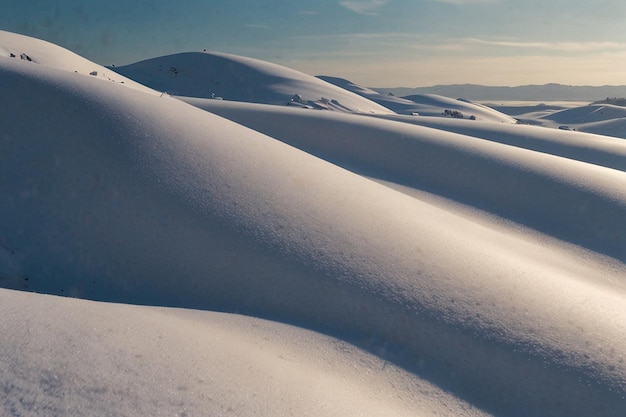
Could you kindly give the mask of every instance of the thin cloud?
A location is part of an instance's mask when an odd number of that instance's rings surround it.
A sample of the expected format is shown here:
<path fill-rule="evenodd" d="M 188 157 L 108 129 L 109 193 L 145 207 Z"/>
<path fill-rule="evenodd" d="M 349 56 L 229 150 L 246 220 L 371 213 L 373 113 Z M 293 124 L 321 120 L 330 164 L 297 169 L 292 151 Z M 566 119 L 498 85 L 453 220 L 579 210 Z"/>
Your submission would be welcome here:
<path fill-rule="evenodd" d="M 391 0 L 369 0 L 367 1 L 340 1 L 339 5 L 347 9 L 360 14 L 369 15 L 377 15 L 376 10 L 382 7 L 387 4 Z"/>
<path fill-rule="evenodd" d="M 614 62 L 624 62 L 626 52 L 615 51 L 592 59 L 583 56 L 543 55 L 480 57 L 451 54 L 443 57 L 406 54 L 395 58 L 391 66 L 388 61 L 373 59 L 360 60 L 357 66 L 353 61 L 342 59 L 303 59 L 298 56 L 282 63 L 313 75 L 330 74 L 342 77 L 363 86 L 373 87 L 424 86 L 440 84 L 455 84 L 470 83 L 488 85 L 513 85 L 542 84 L 553 82 L 574 85 L 591 85 L 626 84 L 626 73 Z"/>
<path fill-rule="evenodd" d="M 314 50 L 328 55 L 335 52 L 340 56 L 345 55 L 378 56 L 381 60 L 385 57 L 419 53 L 436 54 L 440 55 L 453 53 L 458 54 L 472 54 L 468 47 L 469 42 L 463 39 L 441 38 L 437 35 L 394 32 L 383 32 L 381 33 L 320 34 L 316 35 L 301 35 L 290 38 L 293 42 L 303 45 L 300 49 L 309 51 Z M 325 45 L 322 51 L 319 45 Z"/>
<path fill-rule="evenodd" d="M 606 41 L 604 42 L 534 42 L 514 41 L 492 40 L 488 40 L 472 38 L 467 38 L 464 42 L 482 45 L 502 47 L 522 49 L 547 50 L 553 51 L 570 52 L 574 53 L 581 52 L 598 52 L 614 50 L 622 50 L 626 48 L 626 44 Z"/>
<path fill-rule="evenodd" d="M 436 2 L 452 4 L 463 5 L 467 4 L 486 3 L 496 3 L 500 1 L 498 0 L 428 0 Z"/>
<path fill-rule="evenodd" d="M 316 53 L 331 54 L 335 52 L 340 55 L 377 55 L 382 58 L 392 55 L 412 54 L 416 53 L 440 56 L 451 54 L 462 56 L 483 56 L 487 57 L 498 56 L 543 54 L 548 55 L 553 53 L 573 55 L 586 55 L 626 51 L 626 42 L 606 41 L 560 42 L 536 41 L 529 41 L 512 38 L 498 39 L 488 39 L 464 37 L 444 37 L 434 34 L 422 34 L 395 32 L 389 32 L 371 33 L 363 32 L 362 33 L 334 34 L 298 35 L 289 38 L 291 42 L 301 45 L 301 49 Z M 319 45 L 324 45 L 323 50 Z"/>
<path fill-rule="evenodd" d="M 431 37 L 427 35 L 398 32 L 359 32 L 357 33 L 331 34 L 326 33 L 309 35 L 297 35 L 292 37 L 292 39 L 325 42 L 336 43 L 334 42 L 350 41 L 351 44 L 361 41 L 366 42 L 374 42 L 379 41 L 410 44 L 418 40 L 422 40 L 424 42 Z"/>
<path fill-rule="evenodd" d="M 271 29 L 271 26 L 259 24 L 244 24 L 245 27 L 256 29 L 260 29 L 267 30 Z"/>

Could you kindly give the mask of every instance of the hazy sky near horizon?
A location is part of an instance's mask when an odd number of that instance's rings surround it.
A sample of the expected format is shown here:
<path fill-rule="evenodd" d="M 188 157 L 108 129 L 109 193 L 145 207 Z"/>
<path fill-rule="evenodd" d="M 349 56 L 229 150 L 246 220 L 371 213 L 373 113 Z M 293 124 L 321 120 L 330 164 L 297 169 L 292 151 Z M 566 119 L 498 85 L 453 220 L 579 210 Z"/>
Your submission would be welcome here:
<path fill-rule="evenodd" d="M 555 83 L 582 85 L 626 85 L 626 2 L 622 0 L 347 0 L 232 0 L 226 1 L 180 0 L 175 1 L 121 0 L 92 1 L 88 0 L 3 0 L 0 6 L 0 29 L 37 37 L 58 44 L 98 63 L 120 65 L 167 54 L 204 49 L 249 56 L 288 66 L 313 75 L 329 75 L 346 78 L 361 85 L 373 87 L 428 86 L 439 84 L 470 83 L 489 85 L 515 85 Z"/>

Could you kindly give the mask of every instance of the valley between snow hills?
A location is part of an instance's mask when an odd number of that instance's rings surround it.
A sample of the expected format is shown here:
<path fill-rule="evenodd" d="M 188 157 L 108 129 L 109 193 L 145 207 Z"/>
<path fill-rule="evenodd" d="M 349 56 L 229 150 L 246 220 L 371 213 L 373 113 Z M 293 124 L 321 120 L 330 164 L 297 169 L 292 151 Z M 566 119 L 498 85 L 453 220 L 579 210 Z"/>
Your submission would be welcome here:
<path fill-rule="evenodd" d="M 8 416 L 404 416 L 625 416 L 626 404 L 626 108 L 605 104 L 494 106 L 435 95 L 394 97 L 330 76 L 313 77 L 291 69 L 245 57 L 204 51 L 164 56 L 121 67 L 103 67 L 51 43 L 0 30 L 0 414 Z"/>

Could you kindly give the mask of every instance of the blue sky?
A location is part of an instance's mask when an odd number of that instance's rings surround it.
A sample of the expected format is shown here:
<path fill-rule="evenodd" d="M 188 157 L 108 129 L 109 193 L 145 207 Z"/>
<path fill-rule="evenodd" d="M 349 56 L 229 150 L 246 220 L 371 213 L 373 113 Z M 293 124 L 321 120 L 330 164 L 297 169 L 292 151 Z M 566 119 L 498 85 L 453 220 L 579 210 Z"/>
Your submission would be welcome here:
<path fill-rule="evenodd" d="M 204 49 L 239 54 L 279 63 L 315 75 L 331 75 L 347 78 L 361 85 L 378 87 L 417 86 L 457 83 L 476 83 L 488 85 L 518 85 L 554 82 L 581 85 L 626 84 L 626 2 L 622 0 L 346 0 L 231 0 L 227 1 L 171 0 L 167 1 L 121 0 L 3 0 L 0 6 L 0 29 L 17 32 L 51 41 L 99 63 L 121 65 L 152 57 L 179 52 Z"/>

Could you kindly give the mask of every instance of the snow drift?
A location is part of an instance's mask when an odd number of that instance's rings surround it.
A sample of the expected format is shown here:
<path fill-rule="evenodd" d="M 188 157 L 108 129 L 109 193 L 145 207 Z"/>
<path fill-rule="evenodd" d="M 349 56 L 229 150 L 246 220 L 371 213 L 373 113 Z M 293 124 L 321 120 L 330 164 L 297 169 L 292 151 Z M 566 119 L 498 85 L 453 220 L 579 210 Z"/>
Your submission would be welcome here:
<path fill-rule="evenodd" d="M 186 98 L 190 102 L 250 125 L 251 129 L 171 97 L 12 58 L 0 58 L 0 269 L 0 285 L 10 289 L 145 306 L 110 304 L 0 290 L 0 356 L 0 411 L 38 415 L 78 413 L 136 415 L 160 411 L 224 413 L 228 408 L 243 415 L 308 414 L 423 414 L 528 416 L 622 416 L 626 408 L 626 299 L 623 222 L 626 205 L 626 173 L 612 167 L 406 123 L 356 115 Z M 274 320 L 278 324 L 214 311 L 242 314 Z M 518 125 L 503 125 L 502 136 L 513 134 Z M 120 385 L 133 401 L 118 401 Z M 281 351 L 292 359 L 287 365 L 277 359 Z"/>

